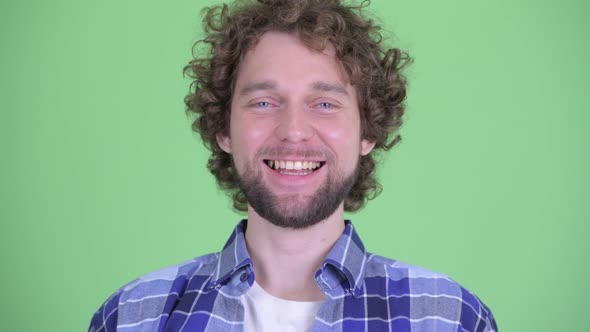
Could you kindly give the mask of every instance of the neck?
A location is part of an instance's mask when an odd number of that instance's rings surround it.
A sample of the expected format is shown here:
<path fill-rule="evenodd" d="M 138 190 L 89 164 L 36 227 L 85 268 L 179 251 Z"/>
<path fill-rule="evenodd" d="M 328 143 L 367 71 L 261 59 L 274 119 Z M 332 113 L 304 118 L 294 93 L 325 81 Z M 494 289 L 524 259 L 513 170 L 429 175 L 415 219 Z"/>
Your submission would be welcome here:
<path fill-rule="evenodd" d="M 250 207 L 248 211 L 248 224 L 245 235 L 247 247 L 252 260 L 257 283 L 271 295 L 287 300 L 300 301 L 320 301 L 324 296 L 315 283 L 314 276 L 332 247 L 344 230 L 343 209 L 341 205 L 330 217 L 314 225 L 301 229 L 284 228 L 276 226 L 260 216 Z"/>

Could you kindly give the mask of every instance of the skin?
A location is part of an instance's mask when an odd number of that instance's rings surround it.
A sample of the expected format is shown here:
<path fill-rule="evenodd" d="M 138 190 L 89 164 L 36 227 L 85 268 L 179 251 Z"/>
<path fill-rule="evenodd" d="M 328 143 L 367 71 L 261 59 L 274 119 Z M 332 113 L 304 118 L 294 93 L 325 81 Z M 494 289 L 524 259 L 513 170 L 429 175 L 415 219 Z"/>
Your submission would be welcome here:
<path fill-rule="evenodd" d="M 294 215 L 307 208 L 320 187 L 328 181 L 352 175 L 360 157 L 371 152 L 374 143 L 361 138 L 360 118 L 356 90 L 349 82 L 330 46 L 322 52 L 310 51 L 295 35 L 279 32 L 268 32 L 263 35 L 255 46 L 246 53 L 238 70 L 234 94 L 232 98 L 229 136 L 217 136 L 219 147 L 232 155 L 237 172 L 242 176 L 246 172 L 257 177 L 276 199 L 275 203 L 282 213 Z M 252 259 L 257 282 L 269 293 L 283 299 L 301 301 L 317 301 L 325 297 L 313 281 L 314 274 L 343 230 L 343 204 L 341 203 L 330 216 L 310 226 L 302 228 L 279 227 L 261 216 L 250 205 L 248 211 L 247 246 Z M 268 167 L 264 160 L 320 161 L 324 164 L 319 170 L 307 175 L 282 174 Z"/>

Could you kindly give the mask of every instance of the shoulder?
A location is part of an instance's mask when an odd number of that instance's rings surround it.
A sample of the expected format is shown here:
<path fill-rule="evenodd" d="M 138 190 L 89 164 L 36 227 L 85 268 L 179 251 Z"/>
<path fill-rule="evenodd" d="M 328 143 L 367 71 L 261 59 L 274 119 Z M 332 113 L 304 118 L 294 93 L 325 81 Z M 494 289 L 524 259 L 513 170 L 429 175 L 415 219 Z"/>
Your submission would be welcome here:
<path fill-rule="evenodd" d="M 436 279 L 442 278 L 443 279 L 449 279 L 447 275 L 429 270 L 425 268 L 375 254 L 368 253 L 366 272 L 366 275 L 387 275 L 388 278 L 393 279 L 397 279 L 413 277 L 418 277 Z"/>
<path fill-rule="evenodd" d="M 399 307 L 405 307 L 409 309 L 403 314 L 415 321 L 430 320 L 434 317 L 443 321 L 452 322 L 467 331 L 497 331 L 496 323 L 490 309 L 473 293 L 445 274 L 432 271 L 418 266 L 405 263 L 381 256 L 369 254 L 366 267 L 364 282 L 367 294 L 381 292 L 385 293 L 390 302 L 398 302 Z"/>
<path fill-rule="evenodd" d="M 177 299 L 183 295 L 189 281 L 204 282 L 215 270 L 219 254 L 208 254 L 181 263 L 148 273 L 134 280 L 120 288 L 109 297 L 93 316 L 89 329 L 89 332 L 110 331 L 121 325 L 130 325 L 148 319 L 158 320 Z"/>
<path fill-rule="evenodd" d="M 119 304 L 122 305 L 129 302 L 135 303 L 144 299 L 151 299 L 171 295 L 179 295 L 185 287 L 188 280 L 193 278 L 197 275 L 204 274 L 208 276 L 215 267 L 218 255 L 216 254 L 208 254 L 174 265 L 148 273 L 123 286 L 120 290 Z"/>

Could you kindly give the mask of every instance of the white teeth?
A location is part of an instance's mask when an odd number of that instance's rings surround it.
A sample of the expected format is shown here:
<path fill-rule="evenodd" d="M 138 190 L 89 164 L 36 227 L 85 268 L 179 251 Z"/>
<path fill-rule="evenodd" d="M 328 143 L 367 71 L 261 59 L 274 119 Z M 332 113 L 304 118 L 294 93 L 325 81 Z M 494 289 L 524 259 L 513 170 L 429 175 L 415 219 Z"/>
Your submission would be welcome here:
<path fill-rule="evenodd" d="M 267 164 L 271 168 L 277 170 L 281 169 L 286 170 L 295 170 L 299 171 L 304 170 L 314 170 L 320 167 L 320 162 L 308 161 L 294 161 L 272 160 L 268 160 Z"/>

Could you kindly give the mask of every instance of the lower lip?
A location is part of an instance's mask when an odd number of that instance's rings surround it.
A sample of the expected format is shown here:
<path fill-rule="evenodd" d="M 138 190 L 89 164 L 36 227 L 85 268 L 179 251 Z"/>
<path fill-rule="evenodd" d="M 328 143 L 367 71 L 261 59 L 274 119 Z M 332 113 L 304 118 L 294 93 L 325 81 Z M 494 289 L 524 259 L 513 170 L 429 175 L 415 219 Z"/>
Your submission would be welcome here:
<path fill-rule="evenodd" d="M 316 171 L 285 171 L 277 172 L 275 169 L 274 173 L 275 172 L 281 175 L 296 176 L 306 176 L 311 174 L 315 172 Z"/>

